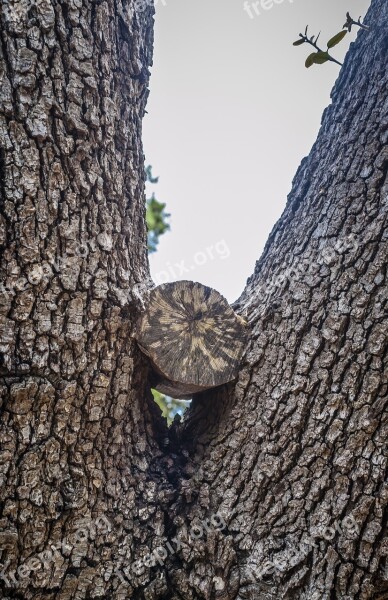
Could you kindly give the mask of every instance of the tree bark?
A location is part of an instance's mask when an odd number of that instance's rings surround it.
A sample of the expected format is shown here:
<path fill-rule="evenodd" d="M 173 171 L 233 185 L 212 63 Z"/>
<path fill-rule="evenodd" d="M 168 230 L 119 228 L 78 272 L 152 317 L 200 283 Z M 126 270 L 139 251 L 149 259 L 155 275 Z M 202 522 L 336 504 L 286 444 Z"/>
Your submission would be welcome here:
<path fill-rule="evenodd" d="M 373 0 L 366 21 L 372 31 L 361 31 L 347 56 L 323 119 L 317 142 L 297 172 L 286 207 L 235 309 L 248 317 L 252 334 L 237 382 L 197 396 L 184 419 L 167 429 L 151 399 L 147 362 L 131 337 L 141 306 L 138 289 L 149 284 L 144 215 L 144 166 L 141 133 L 152 47 L 152 8 L 137 9 L 132 1 L 42 1 L 35 4 L 3 2 L 0 11 L 0 246 L 1 250 L 0 351 L 1 398 L 0 411 L 0 590 L 3 598 L 81 600 L 86 598 L 199 600 L 288 599 L 380 599 L 388 597 L 387 484 L 387 305 L 388 111 L 387 94 L 388 6 L 385 0 Z"/>

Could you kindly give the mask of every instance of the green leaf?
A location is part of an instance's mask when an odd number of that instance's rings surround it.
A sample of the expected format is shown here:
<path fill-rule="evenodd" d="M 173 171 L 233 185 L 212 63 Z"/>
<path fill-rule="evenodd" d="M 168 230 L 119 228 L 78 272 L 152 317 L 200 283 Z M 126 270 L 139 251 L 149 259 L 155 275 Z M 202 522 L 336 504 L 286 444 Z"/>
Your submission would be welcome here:
<path fill-rule="evenodd" d="M 171 228 L 168 222 L 170 215 L 164 211 L 166 204 L 158 201 L 153 194 L 151 198 L 147 199 L 146 204 L 146 221 L 148 229 L 148 248 L 150 252 L 155 252 L 159 241 L 159 237 Z"/>
<path fill-rule="evenodd" d="M 320 52 L 315 52 L 309 55 L 305 63 L 306 68 L 310 67 L 314 64 L 322 64 L 328 61 L 330 58 L 327 52 L 326 52 L 318 51 Z"/>
<path fill-rule="evenodd" d="M 318 51 L 314 56 L 314 63 L 317 64 L 323 64 L 329 60 L 329 56 L 327 52 Z"/>
<path fill-rule="evenodd" d="M 305 43 L 305 40 L 304 39 L 300 39 L 296 41 L 293 44 L 293 46 L 297 46 L 301 45 Z"/>
<path fill-rule="evenodd" d="M 347 35 L 348 32 L 345 30 L 346 31 L 342 31 L 337 34 L 328 41 L 327 46 L 329 49 L 335 46 L 341 42 L 343 38 Z"/>
<path fill-rule="evenodd" d="M 314 60 L 316 53 L 311 53 L 307 58 L 305 64 L 306 68 L 307 68 L 311 67 L 314 63 L 315 62 Z"/>

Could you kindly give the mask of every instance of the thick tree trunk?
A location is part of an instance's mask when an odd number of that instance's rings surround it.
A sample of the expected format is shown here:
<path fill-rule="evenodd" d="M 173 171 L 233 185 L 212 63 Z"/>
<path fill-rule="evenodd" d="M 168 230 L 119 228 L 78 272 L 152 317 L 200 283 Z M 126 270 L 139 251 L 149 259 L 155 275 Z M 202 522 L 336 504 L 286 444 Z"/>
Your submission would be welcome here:
<path fill-rule="evenodd" d="M 367 19 L 371 33 L 360 32 L 345 61 L 314 148 L 297 173 L 287 207 L 235 309 L 249 317 L 251 337 L 238 382 L 198 396 L 183 423 L 176 422 L 168 432 L 151 400 L 147 375 L 148 364 L 131 337 L 141 304 L 137 289 L 148 281 L 143 201 L 143 159 L 140 139 L 152 43 L 152 9 L 136 10 L 133 2 L 40 1 L 35 4 L 3 2 L 1 7 L 0 108 L 0 242 L 1 246 L 0 357 L 1 378 L 0 431 L 0 593 L 2 598 L 81 600 L 86 598 L 181 599 L 375 599 L 388 597 L 386 448 L 387 434 L 387 245 L 388 6 L 385 0 L 373 0 Z"/>
<path fill-rule="evenodd" d="M 146 368 L 131 334 L 138 304 L 136 286 L 148 278 L 144 216 L 144 161 L 141 142 L 141 124 L 147 96 L 148 67 L 151 61 L 153 8 L 137 11 L 129 1 L 22 1 L 1 3 L 0 123 L 2 284 L 0 317 L 1 411 L 0 456 L 1 481 L 0 498 L 1 597 L 40 598 L 128 597 L 138 584 L 112 574 L 114 569 L 129 565 L 140 544 L 150 542 L 164 518 L 162 505 L 154 503 L 159 466 L 151 476 L 151 466 L 161 458 L 146 401 Z"/>

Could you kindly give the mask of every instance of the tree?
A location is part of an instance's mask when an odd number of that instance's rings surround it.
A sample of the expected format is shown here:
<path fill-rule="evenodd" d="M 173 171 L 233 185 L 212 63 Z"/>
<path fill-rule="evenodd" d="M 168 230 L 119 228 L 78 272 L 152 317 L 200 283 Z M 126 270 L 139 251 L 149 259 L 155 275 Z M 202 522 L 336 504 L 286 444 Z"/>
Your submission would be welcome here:
<path fill-rule="evenodd" d="M 170 226 L 168 222 L 169 214 L 165 212 L 166 204 L 158 201 L 153 193 L 151 197 L 146 200 L 146 220 L 148 231 L 148 248 L 149 252 L 156 252 L 159 241 L 159 237 L 169 230 Z M 157 183 L 159 178 L 152 176 L 152 167 L 148 166 L 146 169 L 146 181 L 150 183 Z"/>
<path fill-rule="evenodd" d="M 142 290 L 149 287 L 144 201 L 144 166 L 141 138 L 152 46 L 152 10 L 145 2 L 35 2 L 1 4 L 0 87 L 1 294 L 0 325 L 0 511 L 0 584 L 3 598 L 78 600 L 86 598 L 176 599 L 384 599 L 388 592 L 386 516 L 387 364 L 387 46 L 388 6 L 385 0 L 373 0 L 365 21 L 372 33 L 358 36 L 344 63 L 314 147 L 297 172 L 287 205 L 235 309 L 248 317 L 252 334 L 237 382 L 197 396 L 183 421 L 167 428 L 150 394 L 149 365 L 131 337 L 142 307 Z"/>

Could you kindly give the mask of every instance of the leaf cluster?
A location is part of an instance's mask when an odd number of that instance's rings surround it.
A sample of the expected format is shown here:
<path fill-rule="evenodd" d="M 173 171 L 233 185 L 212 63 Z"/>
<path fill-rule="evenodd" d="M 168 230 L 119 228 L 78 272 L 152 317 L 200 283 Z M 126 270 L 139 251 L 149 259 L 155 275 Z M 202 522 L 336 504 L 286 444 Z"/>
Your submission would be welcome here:
<path fill-rule="evenodd" d="M 166 204 L 158 201 L 153 193 L 152 196 L 146 200 L 146 220 L 148 232 L 148 237 L 147 241 L 149 253 L 156 252 L 159 241 L 159 237 L 171 228 L 168 222 L 170 214 L 165 212 Z M 148 166 L 145 171 L 146 175 L 146 181 L 156 184 L 160 178 L 152 176 L 152 167 Z"/>
<path fill-rule="evenodd" d="M 151 389 L 154 400 L 161 410 L 162 412 L 162 416 L 167 419 L 168 425 L 171 425 L 176 415 L 182 416 L 184 411 L 191 402 L 188 400 L 184 400 L 174 399 L 168 396 L 166 396 L 154 389 Z"/>
<path fill-rule="evenodd" d="M 327 50 L 322 50 L 318 45 L 318 40 L 320 36 L 320 32 L 317 36 L 308 37 L 308 27 L 307 25 L 304 34 L 300 33 L 299 36 L 300 39 L 296 40 L 293 44 L 295 46 L 300 46 L 307 43 L 315 48 L 315 52 L 311 53 L 307 58 L 305 62 L 306 69 L 315 64 L 323 64 L 330 61 L 342 66 L 342 64 L 329 53 L 330 49 L 338 45 L 345 37 L 347 33 L 351 31 L 352 25 L 356 25 L 365 30 L 370 29 L 361 23 L 361 16 L 358 21 L 359 22 L 353 20 L 347 12 L 347 20 L 343 27 L 343 30 L 334 35 L 327 43 Z"/>

